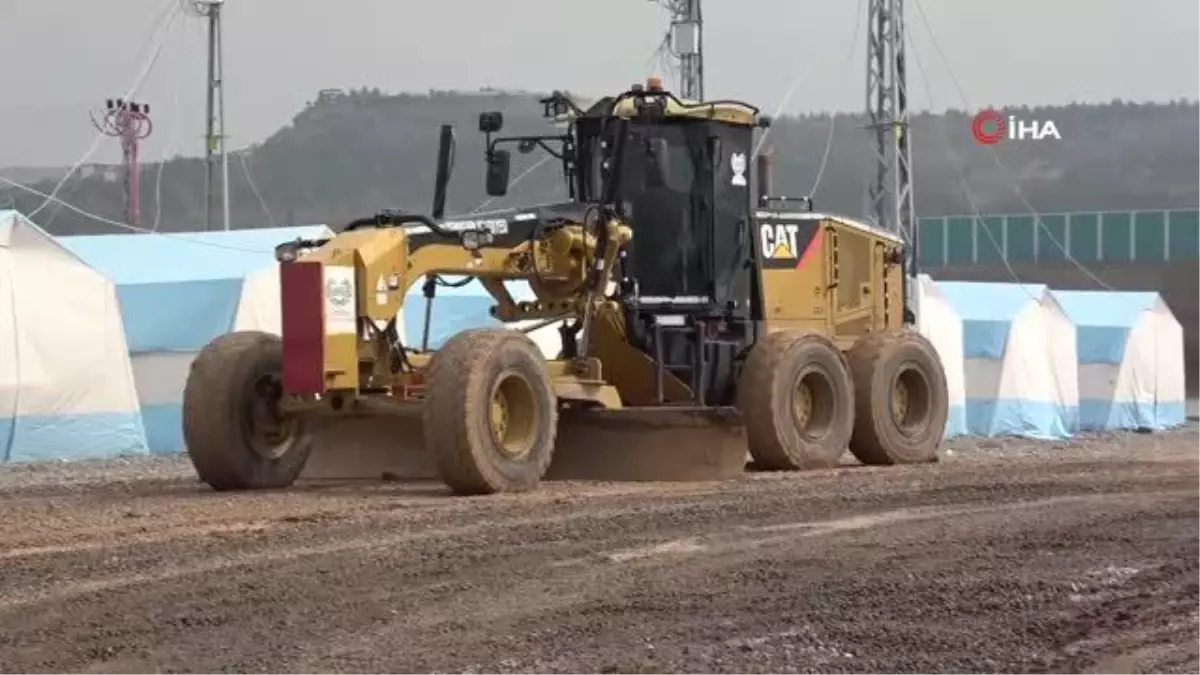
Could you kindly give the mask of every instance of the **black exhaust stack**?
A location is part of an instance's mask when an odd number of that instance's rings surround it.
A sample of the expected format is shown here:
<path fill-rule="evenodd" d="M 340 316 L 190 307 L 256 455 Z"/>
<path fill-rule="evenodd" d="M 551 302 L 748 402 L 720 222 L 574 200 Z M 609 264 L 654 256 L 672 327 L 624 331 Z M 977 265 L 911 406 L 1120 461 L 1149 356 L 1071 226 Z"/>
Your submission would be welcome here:
<path fill-rule="evenodd" d="M 764 207 L 769 204 L 772 188 L 773 179 L 771 158 L 770 154 L 761 151 L 756 157 L 757 196 L 759 207 Z"/>

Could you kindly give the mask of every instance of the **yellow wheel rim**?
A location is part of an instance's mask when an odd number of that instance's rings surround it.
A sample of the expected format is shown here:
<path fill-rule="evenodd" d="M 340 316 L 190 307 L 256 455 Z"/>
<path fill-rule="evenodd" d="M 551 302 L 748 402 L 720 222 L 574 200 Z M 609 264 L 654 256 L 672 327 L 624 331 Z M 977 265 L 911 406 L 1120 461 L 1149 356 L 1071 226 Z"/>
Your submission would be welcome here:
<path fill-rule="evenodd" d="M 909 406 L 909 399 L 910 393 L 905 378 L 899 376 L 896 380 L 892 388 L 891 397 L 891 410 L 893 422 L 899 426 L 903 425 L 908 416 Z"/>
<path fill-rule="evenodd" d="M 824 438 L 832 427 L 835 411 L 835 396 L 832 382 L 827 374 L 820 370 L 811 369 L 801 373 L 797 380 L 793 391 L 792 404 L 795 425 L 803 437 L 812 440 Z"/>
<path fill-rule="evenodd" d="M 797 385 L 793 401 L 793 405 L 797 426 L 801 429 L 806 429 L 810 422 L 813 410 L 813 398 L 812 389 L 804 378 Z"/>
<path fill-rule="evenodd" d="M 511 459 L 519 459 L 530 453 L 534 442 L 537 414 L 534 392 L 530 384 L 522 377 L 509 373 L 502 376 L 493 390 L 489 408 L 488 421 L 494 442 L 502 454 Z"/>
<path fill-rule="evenodd" d="M 893 423 L 900 432 L 911 436 L 920 434 L 928 423 L 933 403 L 930 383 L 922 370 L 913 363 L 905 363 L 900 367 L 892 385 L 889 398 L 891 418 Z"/>

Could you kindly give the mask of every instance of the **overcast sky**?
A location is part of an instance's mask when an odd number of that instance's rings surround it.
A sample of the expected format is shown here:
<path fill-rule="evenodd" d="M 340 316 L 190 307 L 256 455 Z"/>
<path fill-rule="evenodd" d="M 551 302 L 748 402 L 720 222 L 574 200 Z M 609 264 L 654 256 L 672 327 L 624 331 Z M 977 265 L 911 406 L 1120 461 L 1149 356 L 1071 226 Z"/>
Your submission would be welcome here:
<path fill-rule="evenodd" d="M 649 0 L 227 0 L 225 30 L 228 131 L 232 148 L 259 141 L 286 122 L 322 87 L 376 86 L 390 92 L 493 87 L 609 93 L 659 70 L 651 57 L 667 23 L 666 11 Z M 920 0 L 921 7 L 971 106 L 1107 101 L 1115 98 L 1162 101 L 1200 98 L 1200 3 L 1193 0 Z M 152 49 L 150 38 L 168 0 L 0 0 L 0 166 L 72 164 L 90 147 L 95 134 L 86 115 L 129 88 Z M 742 98 L 774 111 L 791 82 L 803 77 L 786 110 L 861 110 L 864 105 L 864 21 L 851 51 L 857 14 L 865 11 L 865 0 L 704 0 L 708 96 Z M 202 153 L 205 48 L 203 19 L 184 15 L 173 22 L 158 60 L 137 97 L 151 103 L 157 127 L 144 149 L 144 158 Z M 931 93 L 912 67 L 910 81 L 915 108 L 966 108 L 913 0 L 908 0 L 908 24 L 917 60 L 929 74 Z M 120 147 L 107 140 L 92 161 L 117 161 Z"/>

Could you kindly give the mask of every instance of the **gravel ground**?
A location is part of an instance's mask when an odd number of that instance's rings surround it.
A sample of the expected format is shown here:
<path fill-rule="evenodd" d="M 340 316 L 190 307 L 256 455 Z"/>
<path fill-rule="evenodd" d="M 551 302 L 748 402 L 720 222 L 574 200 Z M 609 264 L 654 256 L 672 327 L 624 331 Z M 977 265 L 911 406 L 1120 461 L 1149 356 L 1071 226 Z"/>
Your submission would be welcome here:
<path fill-rule="evenodd" d="M 448 671 L 1027 672 L 1198 672 L 1198 445 L 1195 425 L 1176 433 L 1094 435 L 1059 444 L 998 440 L 955 442 L 937 465 L 894 468 L 849 467 L 801 474 L 754 474 L 729 482 L 651 484 L 549 483 L 536 493 L 455 500 L 434 483 L 310 484 L 283 491 L 218 495 L 197 482 L 184 457 L 0 466 L 0 672 Z"/>

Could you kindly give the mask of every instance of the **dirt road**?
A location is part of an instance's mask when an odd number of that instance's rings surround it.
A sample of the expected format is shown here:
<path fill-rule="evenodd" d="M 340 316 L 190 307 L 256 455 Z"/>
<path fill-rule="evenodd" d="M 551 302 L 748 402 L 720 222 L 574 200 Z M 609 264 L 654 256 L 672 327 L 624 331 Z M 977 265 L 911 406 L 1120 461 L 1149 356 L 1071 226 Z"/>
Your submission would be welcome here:
<path fill-rule="evenodd" d="M 552 484 L 531 495 L 451 500 L 438 485 L 308 486 L 276 493 L 217 495 L 195 482 L 180 459 L 135 461 L 86 467 L 40 466 L 0 471 L 0 671 L 573 671 L 1110 671 L 1197 671 L 1198 473 L 1196 428 L 1180 433 L 1124 436 L 1049 446 L 995 442 L 956 447 L 939 465 L 893 469 L 850 468 L 797 475 L 756 475 L 723 484 Z"/>

